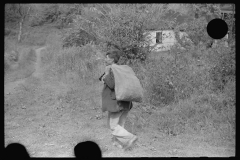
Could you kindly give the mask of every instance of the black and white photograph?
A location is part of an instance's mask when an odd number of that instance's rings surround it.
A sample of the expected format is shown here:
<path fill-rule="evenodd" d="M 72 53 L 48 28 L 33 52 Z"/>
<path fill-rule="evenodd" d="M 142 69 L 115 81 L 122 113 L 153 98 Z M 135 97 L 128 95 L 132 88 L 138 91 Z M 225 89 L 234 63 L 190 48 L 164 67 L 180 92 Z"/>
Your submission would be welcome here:
<path fill-rule="evenodd" d="M 85 159 L 96 159 L 108 157 L 120 158 L 125 157 L 236 157 L 236 103 L 235 4 L 229 3 L 5 3 L 4 9 L 4 158 L 55 158 L 59 157 Z"/>

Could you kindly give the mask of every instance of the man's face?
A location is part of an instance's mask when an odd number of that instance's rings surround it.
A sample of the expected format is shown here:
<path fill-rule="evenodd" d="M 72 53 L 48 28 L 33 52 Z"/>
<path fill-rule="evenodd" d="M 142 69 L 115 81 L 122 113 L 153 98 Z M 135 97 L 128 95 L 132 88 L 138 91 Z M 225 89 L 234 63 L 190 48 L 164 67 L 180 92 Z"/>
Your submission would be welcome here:
<path fill-rule="evenodd" d="M 114 60 L 114 59 L 111 58 L 107 55 L 105 59 L 105 61 L 106 65 L 110 65 L 113 64 Z"/>

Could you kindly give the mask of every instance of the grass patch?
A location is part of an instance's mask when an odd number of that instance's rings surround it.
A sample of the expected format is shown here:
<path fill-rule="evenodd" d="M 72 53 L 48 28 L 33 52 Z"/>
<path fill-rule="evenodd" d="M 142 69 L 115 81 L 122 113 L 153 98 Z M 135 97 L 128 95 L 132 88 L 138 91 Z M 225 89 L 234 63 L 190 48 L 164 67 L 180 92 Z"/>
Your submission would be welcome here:
<path fill-rule="evenodd" d="M 135 105 L 133 111 L 129 114 L 134 116 L 130 116 L 130 122 L 133 121 L 134 123 L 135 132 L 138 133 L 143 130 L 147 131 L 151 129 L 157 129 L 159 133 L 164 134 L 168 136 L 174 136 L 187 134 L 198 135 L 203 135 L 210 143 L 209 137 L 213 137 L 219 141 L 224 141 L 226 140 L 231 141 L 235 139 L 236 124 L 235 123 L 235 116 L 236 111 L 234 106 L 224 105 L 224 99 L 218 98 L 224 95 L 218 95 L 210 93 L 206 93 L 205 95 L 192 95 L 190 99 L 185 100 L 181 100 L 177 103 L 166 106 L 162 109 L 141 104 Z M 131 127 L 128 128 L 131 129 Z"/>
<path fill-rule="evenodd" d="M 82 47 L 72 47 L 61 50 L 57 53 L 53 51 L 51 56 L 48 56 L 51 58 L 43 57 L 43 59 L 49 59 L 53 62 L 51 65 L 52 70 L 56 73 L 55 76 L 62 80 L 66 82 L 69 82 L 69 78 L 73 80 L 77 78 L 83 80 L 85 83 L 90 85 L 99 81 L 98 79 L 100 76 L 104 68 L 103 64 L 98 60 L 96 55 L 97 51 L 96 47 L 90 44 Z"/>

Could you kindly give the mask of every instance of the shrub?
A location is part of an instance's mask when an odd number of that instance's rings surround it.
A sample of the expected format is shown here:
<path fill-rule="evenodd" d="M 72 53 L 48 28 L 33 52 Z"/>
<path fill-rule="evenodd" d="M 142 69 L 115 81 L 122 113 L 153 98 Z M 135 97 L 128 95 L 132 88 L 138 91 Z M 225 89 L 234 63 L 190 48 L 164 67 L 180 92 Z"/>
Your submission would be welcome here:
<path fill-rule="evenodd" d="M 205 73 L 206 69 L 205 70 L 196 65 L 196 60 L 189 58 L 190 52 L 182 52 L 180 53 L 176 50 L 172 50 L 167 56 L 160 56 L 160 58 L 151 59 L 151 58 L 147 60 L 143 63 L 139 62 L 139 65 L 132 65 L 144 86 L 148 96 L 148 100 L 151 104 L 158 105 L 166 105 L 172 102 L 176 102 L 181 99 L 186 99 L 190 97 L 194 92 L 198 91 L 202 87 L 204 88 L 205 82 L 206 84 L 207 74 Z"/>
<path fill-rule="evenodd" d="M 218 55 L 214 66 L 212 67 L 211 72 L 212 81 L 213 89 L 216 91 L 220 90 L 221 91 L 223 90 L 225 85 L 228 81 L 233 81 L 231 80 L 235 79 L 235 55 L 234 53 L 230 53 L 232 52 L 226 48 L 219 47 L 218 49 L 213 51 L 214 53 L 212 54 L 216 54 Z"/>
<path fill-rule="evenodd" d="M 89 34 L 85 31 L 80 29 L 78 32 L 75 32 L 71 33 L 63 39 L 63 48 L 68 47 L 74 47 L 72 46 L 80 47 L 85 45 L 91 42 L 91 41 L 95 42 L 96 40 L 96 38 Z"/>
<path fill-rule="evenodd" d="M 224 87 L 226 84 L 231 85 L 235 82 L 233 80 L 235 76 L 234 68 L 235 64 L 233 56 L 234 54 L 227 52 L 226 48 L 218 49 L 218 51 L 215 49 L 208 49 L 201 45 L 196 46 L 192 46 L 187 50 L 180 50 L 176 47 L 172 47 L 169 53 L 166 55 L 159 53 L 159 57 L 149 58 L 144 62 L 137 61 L 132 64 L 131 65 L 142 83 L 145 90 L 145 96 L 146 102 L 153 104 L 157 106 L 162 106 L 167 105 L 173 102 L 177 102 L 180 100 L 184 100 L 189 98 L 195 93 L 199 94 L 203 94 L 209 91 L 213 91 L 217 93 L 216 87 L 219 83 L 223 88 L 218 91 L 223 91 L 224 88 L 229 88 L 225 89 L 229 96 L 232 97 L 234 96 L 229 93 L 234 93 L 233 86 L 231 92 L 229 87 Z"/>
<path fill-rule="evenodd" d="M 43 4 L 39 5 L 38 4 L 35 15 L 32 16 L 30 20 L 31 25 L 32 27 L 36 26 L 40 26 L 44 24 L 45 23 L 51 23 L 57 20 L 59 14 L 58 9 L 58 5 L 56 4 L 52 4 L 48 5 Z"/>
<path fill-rule="evenodd" d="M 148 60 L 144 62 L 139 62 L 132 65 L 131 65 L 137 76 L 139 78 L 142 85 L 145 91 L 145 102 L 148 102 L 155 105 L 165 105 L 170 103 L 174 101 L 175 95 L 175 91 L 173 87 L 169 82 L 167 78 L 167 73 L 168 71 L 166 70 L 167 66 L 165 62 L 163 60 L 159 61 L 155 60 Z"/>

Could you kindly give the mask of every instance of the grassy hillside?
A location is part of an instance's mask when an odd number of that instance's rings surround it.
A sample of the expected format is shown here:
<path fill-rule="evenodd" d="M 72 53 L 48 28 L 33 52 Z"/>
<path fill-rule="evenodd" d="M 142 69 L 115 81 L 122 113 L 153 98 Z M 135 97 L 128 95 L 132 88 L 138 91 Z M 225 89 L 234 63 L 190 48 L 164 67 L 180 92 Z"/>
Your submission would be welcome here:
<path fill-rule="evenodd" d="M 212 68 L 210 58 L 214 59 L 209 50 L 202 51 L 198 48 L 187 53 L 177 54 L 173 51 L 164 54 L 156 53 L 153 57 L 149 57 L 145 63 L 137 63 L 132 65 L 145 90 L 144 102 L 139 104 L 135 103 L 127 122 L 127 129 L 132 132 L 138 134 L 149 134 L 149 130 L 153 131 L 160 135 L 173 137 L 187 135 L 200 135 L 204 137 L 204 140 L 215 145 L 223 145 L 227 141 L 235 141 L 235 136 L 236 126 L 235 119 L 236 115 L 235 106 L 235 80 L 230 80 L 224 85 L 223 90 L 214 91 L 214 83 L 211 83 L 211 74 Z M 16 101 L 21 100 L 23 105 L 46 104 L 52 105 L 60 101 L 66 111 L 70 107 L 77 107 L 79 103 L 84 103 L 87 108 L 97 108 L 100 112 L 101 102 L 100 94 L 102 86 L 98 79 L 104 69 L 103 61 L 97 57 L 103 58 L 104 53 L 102 53 L 99 46 L 91 43 L 81 47 L 76 47 L 62 48 L 62 38 L 64 34 L 64 30 L 60 30 L 47 25 L 40 27 L 33 27 L 28 30 L 21 43 L 16 42 L 17 35 L 9 35 L 5 37 L 5 76 L 5 84 L 26 78 L 29 83 L 25 83 L 25 89 L 22 89 L 13 100 L 7 102 L 13 106 Z M 47 49 L 41 53 L 41 67 L 43 72 L 42 79 L 30 76 L 35 70 L 36 56 L 35 49 L 41 46 L 46 46 Z M 16 62 L 10 60 L 9 55 L 14 54 L 13 50 L 17 52 L 19 58 Z M 42 85 L 48 85 L 51 91 L 41 90 Z M 68 89 L 61 89 L 57 86 L 64 86 Z M 56 85 L 55 89 L 52 85 Z"/>

